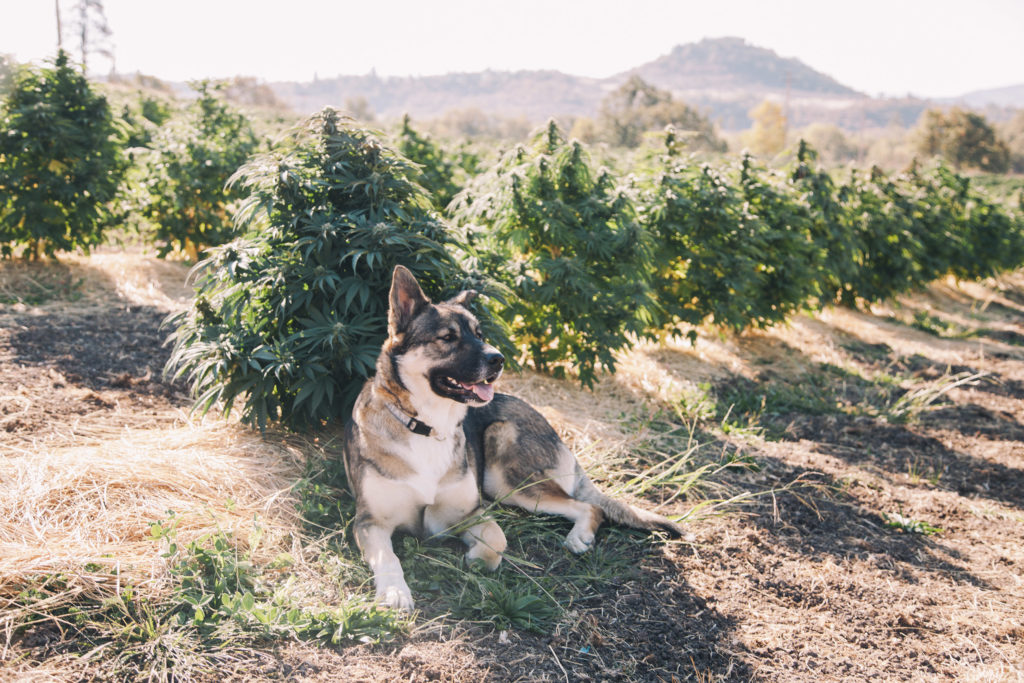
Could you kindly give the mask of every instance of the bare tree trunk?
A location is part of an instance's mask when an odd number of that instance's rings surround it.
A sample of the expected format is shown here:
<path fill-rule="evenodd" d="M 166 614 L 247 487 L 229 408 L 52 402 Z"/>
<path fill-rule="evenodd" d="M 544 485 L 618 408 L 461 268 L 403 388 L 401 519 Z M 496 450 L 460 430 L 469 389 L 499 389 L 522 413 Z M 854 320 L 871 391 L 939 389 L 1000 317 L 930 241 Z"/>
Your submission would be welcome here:
<path fill-rule="evenodd" d="M 60 7 L 60 0 L 55 0 L 55 6 L 57 29 L 57 40 L 58 52 L 62 51 L 62 27 Z"/>
<path fill-rule="evenodd" d="M 84 0 L 79 4 L 80 20 L 80 43 L 82 70 L 83 75 L 87 75 L 88 28 L 88 3 Z"/>

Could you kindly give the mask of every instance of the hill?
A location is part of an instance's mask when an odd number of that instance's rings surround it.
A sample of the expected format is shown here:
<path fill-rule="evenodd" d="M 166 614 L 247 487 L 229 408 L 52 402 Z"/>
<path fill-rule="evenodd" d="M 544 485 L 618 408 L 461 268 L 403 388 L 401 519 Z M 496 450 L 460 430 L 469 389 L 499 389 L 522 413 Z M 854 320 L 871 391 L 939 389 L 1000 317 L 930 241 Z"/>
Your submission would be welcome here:
<path fill-rule="evenodd" d="M 782 58 L 772 50 L 748 44 L 742 38 L 718 38 L 675 47 L 670 53 L 618 76 L 620 81 L 634 74 L 660 87 L 682 92 L 766 94 L 785 92 L 788 88 L 791 92 L 819 96 L 842 96 L 860 98 L 864 95 L 815 70 L 796 58 Z"/>
<path fill-rule="evenodd" d="M 1024 108 L 1024 83 L 1000 88 L 973 91 L 952 99 L 951 101 L 964 104 L 971 107 L 986 107 L 991 106 Z"/>
<path fill-rule="evenodd" d="M 485 71 L 474 73 L 457 73 L 420 77 L 380 77 L 373 73 L 361 76 L 343 76 L 304 83 L 285 82 L 270 84 L 276 94 L 300 112 L 316 111 L 326 105 L 341 106 L 347 101 L 364 97 L 374 113 L 383 118 L 396 118 L 408 112 L 417 118 L 434 118 L 454 109 L 476 109 L 511 117 L 523 116 L 536 122 L 552 116 L 594 113 L 604 93 L 600 81 L 563 74 L 557 71 L 525 71 L 511 72 Z"/>

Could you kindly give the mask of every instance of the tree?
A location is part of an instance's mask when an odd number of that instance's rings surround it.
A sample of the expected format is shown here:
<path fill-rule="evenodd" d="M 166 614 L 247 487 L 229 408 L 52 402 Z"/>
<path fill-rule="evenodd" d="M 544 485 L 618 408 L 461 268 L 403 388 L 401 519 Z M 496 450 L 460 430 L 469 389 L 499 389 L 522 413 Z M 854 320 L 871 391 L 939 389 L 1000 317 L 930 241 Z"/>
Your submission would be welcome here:
<path fill-rule="evenodd" d="M 1000 139 L 993 128 L 982 115 L 954 107 L 947 112 L 939 109 L 930 109 L 923 114 L 917 129 L 917 149 L 921 154 L 943 157 L 956 168 L 972 168 L 997 173 L 1008 171 L 1010 160 L 1010 152 L 1005 142 Z"/>
<path fill-rule="evenodd" d="M 675 101 L 671 93 L 654 87 L 637 76 L 633 76 L 605 98 L 601 105 L 599 123 L 610 143 L 614 145 L 633 148 L 640 145 L 644 133 L 664 130 L 668 125 L 676 129 L 678 138 L 685 139 L 689 149 L 696 151 L 725 151 L 727 145 L 718 138 L 710 121 L 696 110 L 681 102 Z"/>
<path fill-rule="evenodd" d="M 248 196 L 236 216 L 241 237 L 211 253 L 198 267 L 197 295 L 190 308 L 172 318 L 174 347 L 167 369 L 188 378 L 196 398 L 196 408 L 204 411 L 219 401 L 228 410 L 240 403 L 243 421 L 263 428 L 273 420 L 297 428 L 332 420 L 344 421 L 365 379 L 372 374 L 386 333 L 389 283 L 395 265 L 403 264 L 412 270 L 429 297 L 445 298 L 468 286 L 486 293 L 486 283 L 461 269 L 448 250 L 452 243 L 447 227 L 437 219 L 420 187 L 411 180 L 414 167 L 373 135 L 328 108 L 291 133 L 291 138 L 247 163 L 231 181 Z M 509 348 L 507 339 L 480 308 L 486 335 L 499 347 Z"/>
<path fill-rule="evenodd" d="M 1011 170 L 1016 173 L 1024 173 L 1024 111 L 1018 111 L 1011 120 L 1007 122 L 1000 127 L 1000 132 L 1006 143 L 1009 153 Z"/>
<path fill-rule="evenodd" d="M 830 166 L 849 162 L 857 159 L 859 152 L 857 145 L 852 143 L 842 129 L 832 124 L 820 123 L 812 123 L 800 132 L 800 137 L 817 150 L 824 163 Z"/>
<path fill-rule="evenodd" d="M 787 121 L 780 105 L 769 100 L 765 100 L 749 111 L 749 115 L 753 121 L 752 127 L 743 137 L 744 144 L 756 155 L 766 157 L 773 157 L 784 149 L 786 142 Z"/>
<path fill-rule="evenodd" d="M 88 63 L 90 55 L 100 55 L 110 60 L 113 68 L 114 52 L 110 41 L 112 33 L 106 18 L 102 0 L 78 0 L 72 8 L 71 12 L 72 18 L 71 27 L 77 35 L 77 40 L 83 73 L 88 73 Z M 57 0 L 58 25 L 60 25 L 60 4 Z"/>
<path fill-rule="evenodd" d="M 26 253 L 37 259 L 42 252 L 52 257 L 57 251 L 88 247 L 100 243 L 104 229 L 112 219 L 109 203 L 115 196 L 125 168 L 124 156 L 115 141 L 116 130 L 107 100 L 93 90 L 83 75 L 69 65 L 67 54 L 60 50 L 52 68 L 21 67 L 14 74 L 10 94 L 0 110 L 0 241 L 3 255 L 10 257 L 16 247 L 26 246 Z"/>
<path fill-rule="evenodd" d="M 592 385 L 599 367 L 614 371 L 616 351 L 630 346 L 632 335 L 643 335 L 653 322 L 653 300 L 649 289 L 650 257 L 648 239 L 636 220 L 632 202 L 606 169 L 595 172 L 581 143 L 567 141 L 554 121 L 534 134 L 529 146 L 518 146 L 504 155 L 493 168 L 473 180 L 467 190 L 456 198 L 453 212 L 468 233 L 467 240 L 485 272 L 512 290 L 514 297 L 498 306 L 499 314 L 508 322 L 521 355 L 529 358 L 537 369 L 564 376 L 566 361 L 575 368 L 583 385 Z"/>

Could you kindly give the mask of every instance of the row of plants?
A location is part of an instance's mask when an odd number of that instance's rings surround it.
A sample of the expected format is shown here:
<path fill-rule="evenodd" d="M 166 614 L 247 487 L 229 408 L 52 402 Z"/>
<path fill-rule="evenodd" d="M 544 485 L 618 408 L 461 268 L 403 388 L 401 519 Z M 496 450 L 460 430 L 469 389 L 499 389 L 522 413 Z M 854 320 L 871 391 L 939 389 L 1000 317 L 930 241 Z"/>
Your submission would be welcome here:
<path fill-rule="evenodd" d="M 480 314 L 491 326 L 487 334 L 514 360 L 560 376 L 571 370 L 585 386 L 594 382 L 600 370 L 614 371 L 616 354 L 642 338 L 695 333 L 695 325 L 710 324 L 737 330 L 771 325 L 800 310 L 876 301 L 922 286 L 939 277 L 980 278 L 1024 264 L 1024 226 L 1019 217 L 973 189 L 968 179 L 940 166 L 888 176 L 877 169 L 853 172 L 841 183 L 817 166 L 813 149 L 802 144 L 790 168 L 769 170 L 748 156 L 717 168 L 687 156 L 671 130 L 634 165 L 635 172 L 624 179 L 594 165 L 584 144 L 566 138 L 553 121 L 470 180 L 446 208 L 446 222 L 417 182 L 427 171 L 351 121 L 327 109 L 280 146 L 248 163 L 235 177 L 249 197 L 236 215 L 237 240 L 215 250 L 202 266 L 195 306 L 176 316 L 172 365 L 197 388 L 200 408 L 242 401 L 242 418 L 261 427 L 276 420 L 297 428 L 345 415 L 384 338 L 388 281 L 398 262 L 416 271 L 429 295 L 441 299 L 469 285 L 492 294 Z M 420 160 L 444 157 L 426 138 L 417 137 Z"/>
<path fill-rule="evenodd" d="M 814 150 L 802 142 L 789 167 L 769 170 L 747 154 L 732 162 L 702 163 L 686 151 L 687 137 L 669 129 L 633 157 L 624 176 L 598 166 L 583 143 L 568 139 L 553 121 L 482 170 L 480 158 L 464 150 L 451 154 L 404 121 L 392 143 L 330 109 L 263 149 L 247 119 L 225 105 L 210 86 L 199 85 L 197 98 L 175 117 L 157 106 L 141 106 L 119 133 L 106 104 L 60 57 L 52 73 L 22 70 L 3 111 L 0 157 L 0 238 L 8 255 L 18 244 L 46 252 L 99 242 L 99 214 L 112 204 L 114 180 L 129 167 L 115 141 L 133 139 L 128 187 L 137 195 L 122 212 L 154 222 L 165 252 L 175 248 L 197 258 L 204 247 L 213 245 L 200 265 L 194 305 L 174 318 L 172 366 L 196 391 L 198 408 L 239 405 L 244 421 L 263 427 L 272 421 L 303 428 L 346 413 L 385 336 L 388 282 L 399 262 L 417 273 L 428 293 L 438 299 L 470 286 L 491 295 L 478 305 L 489 336 L 509 357 L 560 376 L 571 369 L 585 386 L 615 367 L 615 355 L 644 336 L 695 334 L 694 326 L 707 323 L 736 330 L 775 324 L 798 310 L 882 300 L 947 275 L 973 280 L 1024 264 L 1024 227 L 1019 214 L 974 189 L 970 180 L 940 165 L 889 176 L 877 169 L 855 170 L 842 180 L 818 167 Z M 97 136 L 72 149 L 60 144 L 62 131 L 89 129 Z M 89 230 L 69 217 L 74 211 L 92 212 Z M 106 190 L 78 186 L 103 176 Z"/>

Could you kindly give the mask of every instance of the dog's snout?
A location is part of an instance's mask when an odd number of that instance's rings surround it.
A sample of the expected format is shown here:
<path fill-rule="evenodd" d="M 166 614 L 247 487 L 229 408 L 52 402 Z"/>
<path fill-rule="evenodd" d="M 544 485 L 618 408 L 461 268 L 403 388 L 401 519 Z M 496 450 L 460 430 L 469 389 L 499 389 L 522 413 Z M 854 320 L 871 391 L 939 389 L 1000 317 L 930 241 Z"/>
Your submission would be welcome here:
<path fill-rule="evenodd" d="M 486 358 L 487 366 L 492 370 L 496 370 L 501 369 L 504 363 L 504 356 L 500 353 L 497 352 L 489 354 Z"/>

